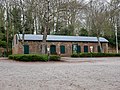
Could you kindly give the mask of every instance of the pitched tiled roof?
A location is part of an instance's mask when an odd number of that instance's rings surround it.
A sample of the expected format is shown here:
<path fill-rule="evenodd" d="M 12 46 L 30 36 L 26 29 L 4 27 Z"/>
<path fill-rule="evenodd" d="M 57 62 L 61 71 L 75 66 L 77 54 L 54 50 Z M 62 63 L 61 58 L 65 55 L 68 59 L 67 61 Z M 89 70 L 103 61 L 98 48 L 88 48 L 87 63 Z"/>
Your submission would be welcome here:
<path fill-rule="evenodd" d="M 80 42 L 98 42 L 97 37 L 81 36 L 70 36 L 56 35 L 47 35 L 47 41 L 67 41 L 71 42 L 69 41 Z M 39 35 L 29 34 L 25 34 L 25 40 L 28 41 L 41 41 L 43 39 L 43 35 Z M 102 37 L 100 37 L 100 42 L 108 42 L 108 40 Z M 22 38 L 22 34 L 19 34 L 20 37 L 19 40 L 23 39 Z"/>

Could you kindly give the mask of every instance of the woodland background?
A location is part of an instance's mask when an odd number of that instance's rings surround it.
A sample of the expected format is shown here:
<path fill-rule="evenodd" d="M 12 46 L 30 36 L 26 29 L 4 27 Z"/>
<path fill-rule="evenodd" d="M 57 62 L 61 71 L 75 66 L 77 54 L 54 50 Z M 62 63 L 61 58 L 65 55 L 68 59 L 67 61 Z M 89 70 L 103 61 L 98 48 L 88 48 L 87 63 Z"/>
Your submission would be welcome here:
<path fill-rule="evenodd" d="M 12 40 L 14 35 L 17 34 L 43 34 L 43 35 L 47 34 L 47 35 L 51 34 L 58 35 L 70 35 L 89 36 L 104 37 L 109 40 L 109 42 L 110 46 L 115 47 L 118 45 L 117 47 L 120 47 L 120 0 L 112 0 L 108 1 L 102 0 L 91 0 L 87 1 L 83 0 L 0 0 L 0 47 L 5 48 L 8 52 L 12 47 Z"/>

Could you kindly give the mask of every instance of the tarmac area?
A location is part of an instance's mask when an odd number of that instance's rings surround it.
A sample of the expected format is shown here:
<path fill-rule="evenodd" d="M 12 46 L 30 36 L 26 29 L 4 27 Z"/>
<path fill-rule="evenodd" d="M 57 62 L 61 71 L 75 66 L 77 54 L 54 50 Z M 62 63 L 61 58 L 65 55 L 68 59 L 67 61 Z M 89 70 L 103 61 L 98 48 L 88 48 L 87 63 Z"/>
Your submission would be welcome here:
<path fill-rule="evenodd" d="M 47 62 L 19 62 L 17 61 L 9 60 L 6 58 L 0 58 L 0 90 L 120 90 L 120 57 L 94 58 L 78 58 L 62 57 L 60 62 L 55 62 L 51 61 Z"/>

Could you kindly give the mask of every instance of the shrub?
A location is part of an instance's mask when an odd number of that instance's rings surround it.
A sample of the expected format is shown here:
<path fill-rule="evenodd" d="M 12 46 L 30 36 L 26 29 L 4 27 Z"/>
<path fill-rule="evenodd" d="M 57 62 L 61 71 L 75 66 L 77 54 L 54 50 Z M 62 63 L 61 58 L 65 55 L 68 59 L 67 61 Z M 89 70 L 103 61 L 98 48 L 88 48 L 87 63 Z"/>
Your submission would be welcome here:
<path fill-rule="evenodd" d="M 44 55 L 34 54 L 19 54 L 15 55 L 9 55 L 9 57 L 7 58 L 19 61 L 25 61 L 27 62 L 32 61 L 30 62 L 39 61 L 48 61 L 48 55 Z M 49 60 L 55 61 L 59 61 L 60 60 L 60 56 L 56 55 L 51 55 Z"/>
<path fill-rule="evenodd" d="M 50 55 L 50 56 L 49 60 L 52 61 L 60 61 L 60 56 L 56 55 Z"/>
<path fill-rule="evenodd" d="M 120 57 L 120 54 L 107 53 L 81 53 L 77 54 L 72 54 L 71 57 Z"/>
<path fill-rule="evenodd" d="M 48 56 L 46 55 L 42 55 L 28 54 L 19 54 L 21 55 L 17 54 L 19 55 L 9 55 L 9 57 L 7 58 L 19 61 L 27 61 L 25 62 L 32 61 L 47 61 L 48 60 Z"/>
<path fill-rule="evenodd" d="M 72 57 L 79 57 L 79 54 L 75 53 L 70 56 Z"/>

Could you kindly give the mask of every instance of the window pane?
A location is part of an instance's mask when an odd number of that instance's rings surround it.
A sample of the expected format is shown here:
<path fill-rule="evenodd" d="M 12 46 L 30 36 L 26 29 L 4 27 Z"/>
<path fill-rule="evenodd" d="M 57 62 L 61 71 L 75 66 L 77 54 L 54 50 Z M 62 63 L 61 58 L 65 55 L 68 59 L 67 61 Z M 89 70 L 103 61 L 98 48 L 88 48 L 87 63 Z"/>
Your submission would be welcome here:
<path fill-rule="evenodd" d="M 84 46 L 84 52 L 86 52 L 87 54 L 88 50 L 88 46 Z"/>
<path fill-rule="evenodd" d="M 100 53 L 101 52 L 100 47 L 99 45 L 98 47 L 98 52 Z"/>
<path fill-rule="evenodd" d="M 56 54 L 56 46 L 55 45 L 51 45 L 50 48 L 50 53 L 52 54 Z"/>
<path fill-rule="evenodd" d="M 17 45 L 17 41 L 18 39 L 16 34 L 16 36 L 16 43 Z"/>
<path fill-rule="evenodd" d="M 66 46 L 62 45 L 60 47 L 60 53 L 63 54 L 65 53 L 65 47 Z"/>
<path fill-rule="evenodd" d="M 77 53 L 78 44 L 77 46 L 77 44 L 73 44 L 72 47 L 72 51 L 73 53 Z"/>
<path fill-rule="evenodd" d="M 24 54 L 29 54 L 29 45 L 24 45 Z"/>
<path fill-rule="evenodd" d="M 81 46 L 78 46 L 77 49 L 77 53 L 81 53 Z"/>

